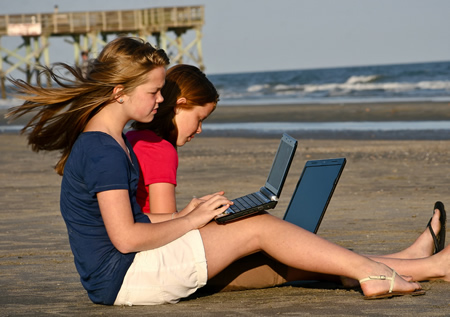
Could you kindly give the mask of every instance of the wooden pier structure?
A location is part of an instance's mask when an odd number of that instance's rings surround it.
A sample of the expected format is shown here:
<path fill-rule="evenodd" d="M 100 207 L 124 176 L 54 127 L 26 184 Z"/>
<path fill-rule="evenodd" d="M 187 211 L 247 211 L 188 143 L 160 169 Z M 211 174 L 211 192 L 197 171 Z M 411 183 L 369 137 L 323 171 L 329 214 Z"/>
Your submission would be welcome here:
<path fill-rule="evenodd" d="M 200 69 L 204 70 L 201 40 L 204 21 L 204 6 L 167 7 L 131 10 L 80 12 L 59 12 L 56 5 L 54 12 L 48 13 L 5 15 L 0 15 L 0 77 L 2 98 L 6 98 L 5 81 L 7 76 L 15 70 L 24 73 L 29 83 L 34 76 L 37 83 L 40 83 L 39 73 L 40 65 L 50 66 L 51 62 L 49 51 L 52 37 L 65 37 L 65 42 L 73 45 L 74 59 L 74 64 L 81 65 L 81 51 L 88 51 L 90 58 L 95 58 L 107 42 L 107 36 L 131 35 L 137 36 L 151 42 L 147 37 L 153 37 L 157 43 L 152 43 L 166 51 L 170 58 L 172 64 L 184 63 L 189 62 L 197 65 Z M 16 49 L 8 49 L 2 45 L 1 39 L 6 36 L 21 37 L 23 41 Z M 184 43 L 184 37 L 188 31 L 192 31 L 188 42 Z"/>

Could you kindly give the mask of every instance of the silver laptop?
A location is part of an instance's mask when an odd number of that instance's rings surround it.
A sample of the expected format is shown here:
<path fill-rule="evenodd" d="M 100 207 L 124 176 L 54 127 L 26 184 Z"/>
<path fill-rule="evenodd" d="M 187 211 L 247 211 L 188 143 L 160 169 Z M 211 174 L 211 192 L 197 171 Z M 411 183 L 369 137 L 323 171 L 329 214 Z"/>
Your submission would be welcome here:
<path fill-rule="evenodd" d="M 265 185 L 258 191 L 245 196 L 240 197 L 233 200 L 234 204 L 223 213 L 216 216 L 215 221 L 221 224 L 247 216 L 263 210 L 271 209 L 275 207 L 279 198 L 293 158 L 297 147 L 297 140 L 296 140 L 284 132 L 282 137 L 276 154 Z"/>
<path fill-rule="evenodd" d="M 346 163 L 346 158 L 337 158 L 335 159 L 315 160 L 307 161 L 298 182 L 283 219 L 316 234 L 317 232 Z"/>

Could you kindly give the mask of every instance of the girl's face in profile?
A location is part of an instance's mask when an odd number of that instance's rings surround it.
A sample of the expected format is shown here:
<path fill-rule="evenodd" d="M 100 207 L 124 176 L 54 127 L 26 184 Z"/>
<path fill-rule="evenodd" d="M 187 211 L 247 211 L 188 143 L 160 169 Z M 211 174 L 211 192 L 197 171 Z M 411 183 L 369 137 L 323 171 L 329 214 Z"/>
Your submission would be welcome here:
<path fill-rule="evenodd" d="M 206 104 L 202 106 L 195 106 L 189 109 L 185 109 L 178 107 L 176 108 L 175 121 L 178 130 L 178 134 L 176 144 L 178 146 L 183 146 L 187 142 L 194 138 L 195 134 L 200 134 L 202 131 L 202 123 L 214 110 L 216 106 L 216 103 L 212 102 Z"/>
<path fill-rule="evenodd" d="M 154 116 L 157 112 L 158 106 L 164 99 L 161 94 L 161 90 L 165 82 L 165 74 L 166 72 L 164 67 L 157 67 L 148 73 L 146 82 L 135 89 L 130 95 L 125 97 L 127 104 L 127 108 L 130 112 L 130 117 L 134 120 L 141 122 L 149 122 L 153 120 Z"/>

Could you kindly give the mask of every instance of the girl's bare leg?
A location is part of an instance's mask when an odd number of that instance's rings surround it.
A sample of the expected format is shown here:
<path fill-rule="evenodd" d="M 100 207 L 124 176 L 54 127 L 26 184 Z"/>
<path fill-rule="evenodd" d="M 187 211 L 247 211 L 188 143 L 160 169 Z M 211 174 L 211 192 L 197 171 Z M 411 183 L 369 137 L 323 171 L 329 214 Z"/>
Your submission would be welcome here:
<path fill-rule="evenodd" d="M 205 288 L 210 291 L 232 291 L 243 290 L 251 288 L 264 288 L 276 286 L 291 281 L 306 281 L 306 280 L 334 282 L 339 284 L 343 281 L 337 276 L 304 271 L 289 267 L 273 259 L 262 252 L 259 252 L 240 259 L 236 261 L 208 281 L 208 283 Z"/>
<path fill-rule="evenodd" d="M 218 225 L 213 222 L 200 229 L 203 240 L 208 266 L 208 279 L 212 278 L 233 262 L 245 256 L 262 251 L 287 266 L 305 271 L 341 276 L 359 280 L 371 275 L 384 275 L 389 276 L 393 273 L 388 267 L 336 245 L 296 226 L 264 213 L 225 225 Z M 367 296 L 386 292 L 389 287 L 389 281 L 373 281 L 361 285 L 363 291 Z M 416 283 L 410 283 L 398 277 L 395 282 L 394 291 L 412 291 L 421 287 Z"/>
<path fill-rule="evenodd" d="M 400 259 L 381 257 L 371 257 L 374 261 L 378 261 L 387 265 L 395 270 L 400 274 L 411 277 L 415 281 L 419 281 L 439 279 L 450 282 L 450 245 L 440 252 L 432 256 L 426 258 L 406 260 L 408 259 Z"/>
<path fill-rule="evenodd" d="M 208 281 L 207 289 L 214 291 L 227 291 L 242 290 L 250 288 L 260 288 L 271 287 L 291 281 L 295 281 L 314 280 L 332 282 L 341 284 L 345 287 L 355 287 L 359 286 L 358 281 L 333 275 L 329 275 L 299 270 L 287 266 L 269 257 L 261 252 L 243 258 L 233 263 L 223 271 Z M 410 276 L 412 280 L 417 281 L 440 279 L 450 282 L 450 245 L 438 254 L 426 259 L 413 259 L 409 261 L 385 258 L 372 258 L 389 266 L 397 271 L 400 275 Z"/>

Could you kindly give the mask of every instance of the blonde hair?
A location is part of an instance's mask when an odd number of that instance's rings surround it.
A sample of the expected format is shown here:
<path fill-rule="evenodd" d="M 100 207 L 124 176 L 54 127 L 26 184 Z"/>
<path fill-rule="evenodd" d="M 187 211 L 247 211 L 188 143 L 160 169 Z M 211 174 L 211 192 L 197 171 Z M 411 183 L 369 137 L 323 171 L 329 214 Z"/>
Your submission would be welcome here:
<path fill-rule="evenodd" d="M 164 101 L 160 105 L 157 113 L 152 121 L 148 123 L 133 122 L 132 127 L 137 130 L 141 130 L 146 129 L 151 130 L 174 145 L 176 148 L 177 128 L 174 121 L 175 111 L 175 107 L 189 109 L 195 106 L 205 106 L 206 104 L 213 103 L 217 104 L 219 100 L 219 94 L 214 86 L 200 69 L 194 66 L 185 64 L 180 64 L 169 68 L 166 74 L 166 81 L 164 86 L 161 91 Z M 177 105 L 178 98 L 185 98 L 187 103 Z"/>
<path fill-rule="evenodd" d="M 98 57 L 90 62 L 88 73 L 84 79 L 80 68 L 70 66 L 64 63 L 55 63 L 52 68 L 45 67 L 44 72 L 48 74 L 59 87 L 51 87 L 33 86 L 21 80 L 10 79 L 19 95 L 17 97 L 26 101 L 22 105 L 11 109 L 11 111 L 5 116 L 14 119 L 30 112 L 38 111 L 20 132 L 28 134 L 28 142 L 32 147 L 33 152 L 60 150 L 61 156 L 55 167 L 56 172 L 62 176 L 65 164 L 75 141 L 91 118 L 104 107 L 114 101 L 118 96 L 113 94 L 113 88 L 121 84 L 123 88 L 119 94 L 129 94 L 138 86 L 144 82 L 149 71 L 161 66 L 165 67 L 170 63 L 165 51 L 156 48 L 139 38 L 127 37 L 119 37 L 106 45 Z M 60 75 L 64 71 L 68 71 L 74 78 L 68 78 Z"/>

